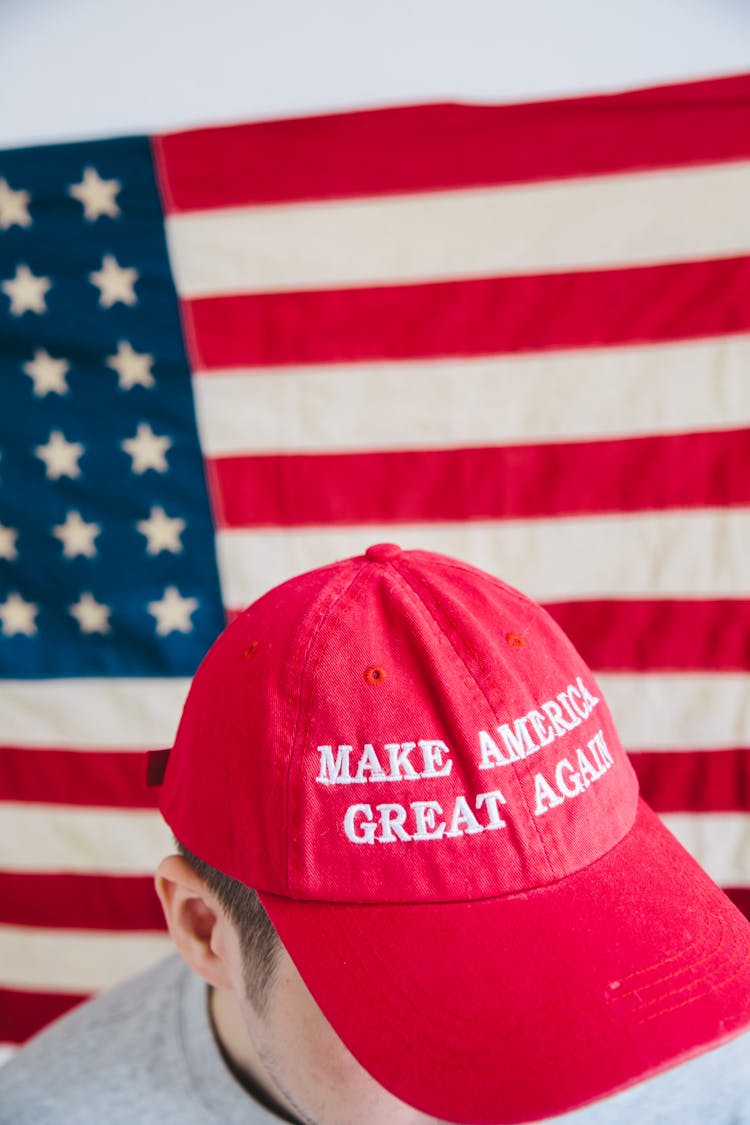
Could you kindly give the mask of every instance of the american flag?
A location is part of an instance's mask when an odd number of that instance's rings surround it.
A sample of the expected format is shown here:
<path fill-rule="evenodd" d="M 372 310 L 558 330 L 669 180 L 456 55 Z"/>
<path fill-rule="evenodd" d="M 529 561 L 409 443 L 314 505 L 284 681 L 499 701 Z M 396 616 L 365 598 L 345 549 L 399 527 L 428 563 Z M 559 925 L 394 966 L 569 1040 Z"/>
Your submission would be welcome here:
<path fill-rule="evenodd" d="M 0 1040 L 13 1045 L 81 999 L 146 966 L 169 948 L 149 873 L 170 843 L 145 783 L 144 750 L 170 745 L 191 673 L 228 616 L 290 575 L 386 540 L 456 555 L 494 572 L 546 604 L 597 673 L 649 802 L 716 879 L 750 912 L 750 569 L 750 75 L 624 93 L 514 105 L 418 105 L 0 153 L 0 707 L 0 967 Z"/>

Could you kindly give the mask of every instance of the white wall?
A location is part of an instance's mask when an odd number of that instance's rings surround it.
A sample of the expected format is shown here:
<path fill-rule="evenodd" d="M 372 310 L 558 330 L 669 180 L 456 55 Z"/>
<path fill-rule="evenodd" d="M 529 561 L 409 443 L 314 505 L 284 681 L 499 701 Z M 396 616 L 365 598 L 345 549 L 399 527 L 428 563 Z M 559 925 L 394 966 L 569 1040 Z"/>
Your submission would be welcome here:
<path fill-rule="evenodd" d="M 750 69 L 750 2 L 746 0 L 367 0 L 95 0 L 0 0 L 0 146 L 175 128 L 199 123 L 275 116 L 368 105 L 440 99 L 507 100 L 589 90 L 604 90 Z"/>

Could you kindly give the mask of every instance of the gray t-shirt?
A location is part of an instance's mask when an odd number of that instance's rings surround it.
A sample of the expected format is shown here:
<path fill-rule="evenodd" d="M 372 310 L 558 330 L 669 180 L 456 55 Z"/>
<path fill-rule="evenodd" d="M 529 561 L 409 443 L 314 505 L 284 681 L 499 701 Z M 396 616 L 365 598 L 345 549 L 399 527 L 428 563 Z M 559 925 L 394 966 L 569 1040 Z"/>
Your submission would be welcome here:
<path fill-rule="evenodd" d="M 236 1080 L 224 1061 L 213 1034 L 208 1008 L 207 985 L 188 969 L 180 957 L 175 954 L 152 969 L 84 1005 L 43 1031 L 0 1070 L 0 1125 L 166 1125 L 279 1125 L 280 1118 L 264 1107 Z M 750 1125 L 750 1032 L 705 1055 L 593 1106 L 555 1119 L 563 1125 Z"/>

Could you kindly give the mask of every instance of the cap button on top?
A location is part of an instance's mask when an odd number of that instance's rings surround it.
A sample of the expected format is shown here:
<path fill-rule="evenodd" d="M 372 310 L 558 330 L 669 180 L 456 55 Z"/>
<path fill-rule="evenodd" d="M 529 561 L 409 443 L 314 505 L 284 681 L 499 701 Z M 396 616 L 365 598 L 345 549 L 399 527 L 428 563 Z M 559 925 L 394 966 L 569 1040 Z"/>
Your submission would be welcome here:
<path fill-rule="evenodd" d="M 381 543 L 372 545 L 365 551 L 365 556 L 369 561 L 376 562 L 385 562 L 398 556 L 402 553 L 402 549 L 398 545 L 391 543 Z"/>

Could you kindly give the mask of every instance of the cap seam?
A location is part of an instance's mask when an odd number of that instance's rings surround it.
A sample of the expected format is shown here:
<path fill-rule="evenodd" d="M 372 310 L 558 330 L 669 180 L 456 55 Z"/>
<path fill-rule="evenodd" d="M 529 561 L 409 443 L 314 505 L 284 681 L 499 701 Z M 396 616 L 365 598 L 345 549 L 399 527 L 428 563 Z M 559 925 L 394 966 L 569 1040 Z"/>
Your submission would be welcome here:
<path fill-rule="evenodd" d="M 310 631 L 311 635 L 303 658 L 300 674 L 300 689 L 298 695 L 298 708 L 292 731 L 291 747 L 286 774 L 286 814 L 287 818 L 286 831 L 286 890 L 290 890 L 290 873 L 293 866 L 297 882 L 301 866 L 299 859 L 299 845 L 290 838 L 290 824 L 299 824 L 299 817 L 293 817 L 291 806 L 293 801 L 298 804 L 303 768 L 303 754 L 298 752 L 298 745 L 306 746 L 312 721 L 312 713 L 308 707 L 307 726 L 304 737 L 300 740 L 300 721 L 303 709 L 303 697 L 305 685 L 313 676 L 323 657 L 324 646 L 321 642 L 317 661 L 308 676 L 308 669 L 314 645 L 323 627 L 334 612 L 339 602 L 352 588 L 364 572 L 361 566 L 318 614 L 317 624 Z"/>
<path fill-rule="evenodd" d="M 475 579 L 478 573 L 486 581 L 487 579 L 504 594 L 508 595 L 524 606 L 532 606 L 537 610 L 539 605 L 517 588 L 505 582 L 496 575 L 486 571 L 480 571 L 478 568 L 454 559 L 450 559 L 445 556 L 436 556 L 440 559 L 441 567 L 446 570 L 453 570 Z M 404 557 L 408 560 L 409 556 L 405 551 L 402 555 L 385 561 L 395 564 Z M 424 553 L 430 558 L 430 552 Z"/>
<path fill-rule="evenodd" d="M 396 566 L 396 560 L 389 560 L 401 579 L 417 599 L 429 618 L 433 626 L 450 646 L 471 682 L 482 697 L 492 713 L 497 717 L 495 708 L 460 652 L 420 593 L 402 570 Z M 526 810 L 528 825 L 532 828 L 546 860 L 549 873 L 554 879 L 556 875 L 556 866 L 552 863 L 546 842 L 540 833 L 524 790 L 523 786 L 519 786 L 520 795 Z M 564 864 L 558 850 L 555 848 L 557 856 L 557 869 L 562 869 Z M 454 632 L 459 636 L 461 632 L 453 625 Z M 464 641 L 467 648 L 472 647 Z"/>

